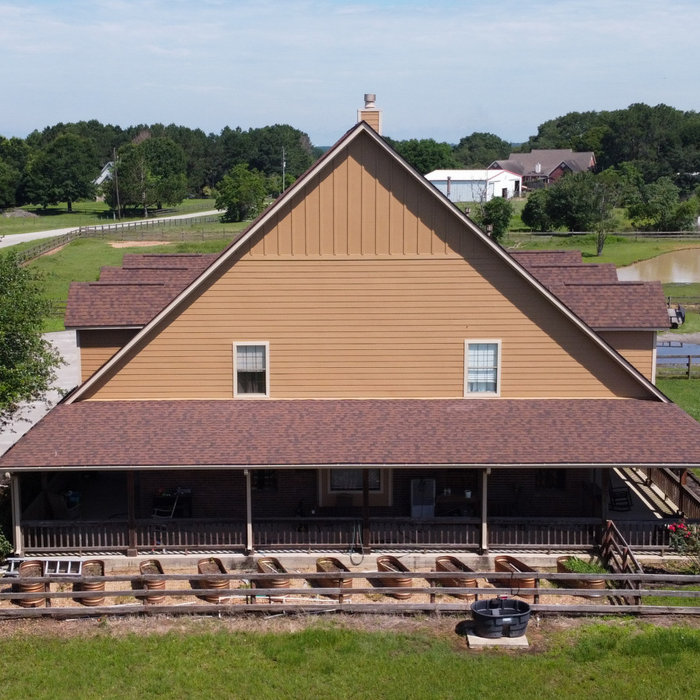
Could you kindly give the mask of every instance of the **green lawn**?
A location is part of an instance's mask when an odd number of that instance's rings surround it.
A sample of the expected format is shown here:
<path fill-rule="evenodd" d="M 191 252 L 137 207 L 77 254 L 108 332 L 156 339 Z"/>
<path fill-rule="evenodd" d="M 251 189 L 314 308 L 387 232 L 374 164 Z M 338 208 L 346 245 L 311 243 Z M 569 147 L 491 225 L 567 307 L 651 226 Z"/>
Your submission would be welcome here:
<path fill-rule="evenodd" d="M 65 205 L 53 207 L 43 208 L 36 206 L 27 206 L 22 209 L 37 215 L 30 217 L 12 217 L 0 216 L 0 236 L 70 227 L 75 227 L 109 223 L 114 222 L 106 203 L 89 200 L 73 203 L 73 211 L 69 213 Z M 186 199 L 176 207 L 169 209 L 165 215 L 194 213 L 200 211 L 215 210 L 214 199 Z M 124 221 L 142 218 L 140 215 L 124 219 Z"/>
<path fill-rule="evenodd" d="M 595 236 L 589 234 L 577 236 L 534 236 L 530 234 L 509 233 L 502 244 L 508 249 L 519 250 L 551 250 L 560 249 L 581 250 L 585 262 L 611 262 L 619 266 L 628 265 L 638 261 L 655 257 L 663 253 L 674 250 L 700 247 L 700 241 L 671 241 L 656 239 L 639 239 L 617 236 L 610 236 L 607 240 L 601 256 L 596 256 L 596 243 Z"/>
<path fill-rule="evenodd" d="M 402 700 L 409 698 L 584 698 L 588 699 L 693 697 L 700 682 L 700 630 L 682 626 L 659 628 L 632 621 L 616 620 L 552 634 L 543 652 L 471 651 L 457 634 L 448 638 L 419 632 L 359 632 L 334 626 L 332 622 L 313 624 L 302 631 L 282 633 L 209 631 L 177 633 L 116 636 L 107 629 L 89 638 L 59 638 L 22 635 L 0 639 L 4 696 L 10 698 L 116 698 L 143 700 L 150 698 L 340 698 Z"/>

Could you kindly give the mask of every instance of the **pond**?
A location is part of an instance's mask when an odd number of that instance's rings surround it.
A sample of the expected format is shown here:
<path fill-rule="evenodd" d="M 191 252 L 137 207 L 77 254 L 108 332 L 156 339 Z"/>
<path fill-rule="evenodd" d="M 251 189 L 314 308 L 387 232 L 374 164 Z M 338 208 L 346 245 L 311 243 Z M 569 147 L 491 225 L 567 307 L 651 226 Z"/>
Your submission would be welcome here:
<path fill-rule="evenodd" d="M 657 345 L 657 365 L 674 365 L 685 364 L 688 360 L 669 357 L 675 355 L 683 355 L 687 357 L 689 355 L 700 355 L 700 344 L 672 340 L 672 341 L 659 342 Z M 695 359 L 692 363 L 696 364 Z"/>
<path fill-rule="evenodd" d="M 653 281 L 658 280 L 664 283 L 687 283 L 700 282 L 700 247 L 669 252 L 648 260 L 641 261 L 632 265 L 618 268 L 618 279 L 622 281 Z"/>

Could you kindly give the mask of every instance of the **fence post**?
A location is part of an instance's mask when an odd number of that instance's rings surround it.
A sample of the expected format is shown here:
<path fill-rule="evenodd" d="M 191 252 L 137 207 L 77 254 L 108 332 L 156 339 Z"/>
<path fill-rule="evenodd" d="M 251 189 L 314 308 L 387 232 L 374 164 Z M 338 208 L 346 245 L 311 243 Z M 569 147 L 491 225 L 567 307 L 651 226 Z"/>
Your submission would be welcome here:
<path fill-rule="evenodd" d="M 691 379 L 691 355 L 687 355 L 687 379 Z"/>

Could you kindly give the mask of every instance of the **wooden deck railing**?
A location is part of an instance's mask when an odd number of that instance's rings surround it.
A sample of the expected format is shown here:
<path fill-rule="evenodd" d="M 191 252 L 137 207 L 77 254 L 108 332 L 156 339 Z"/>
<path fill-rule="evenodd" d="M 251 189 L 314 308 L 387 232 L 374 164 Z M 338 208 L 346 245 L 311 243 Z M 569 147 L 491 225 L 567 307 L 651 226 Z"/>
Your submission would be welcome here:
<path fill-rule="evenodd" d="M 652 468 L 644 470 L 648 479 L 662 490 L 669 498 L 674 503 L 678 505 L 679 509 L 685 513 L 686 517 L 693 519 L 700 519 L 700 498 L 695 491 L 688 487 L 687 483 L 684 483 L 679 475 L 672 470 L 667 468 Z M 687 479 L 696 480 L 692 474 L 688 474 Z"/>
<path fill-rule="evenodd" d="M 131 532 L 126 520 L 100 521 L 27 521 L 22 523 L 24 553 L 32 555 L 71 553 L 123 553 L 135 547 L 141 553 L 166 550 L 174 552 L 219 551 L 242 551 L 246 548 L 245 523 L 239 520 L 189 519 L 147 520 L 137 520 Z M 495 518 L 488 523 L 488 547 L 494 551 L 522 550 L 543 551 L 592 551 L 603 542 L 604 524 L 595 519 L 545 519 Z M 369 547 L 376 551 L 395 549 L 442 551 L 450 550 L 475 551 L 480 547 L 480 524 L 477 518 L 418 520 L 407 518 L 371 518 Z M 253 524 L 253 547 L 266 550 L 348 551 L 362 545 L 362 522 L 355 518 L 291 518 L 255 520 Z M 669 534 L 663 520 L 626 521 L 618 519 L 616 526 L 627 545 L 634 550 L 649 553 L 666 553 L 669 548 Z"/>

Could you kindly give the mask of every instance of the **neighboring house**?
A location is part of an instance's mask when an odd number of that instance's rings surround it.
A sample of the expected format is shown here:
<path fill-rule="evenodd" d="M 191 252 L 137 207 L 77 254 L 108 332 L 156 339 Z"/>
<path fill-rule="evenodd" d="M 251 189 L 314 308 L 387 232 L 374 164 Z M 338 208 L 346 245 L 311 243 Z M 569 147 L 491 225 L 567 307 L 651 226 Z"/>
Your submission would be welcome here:
<path fill-rule="evenodd" d="M 545 186 L 557 180 L 564 174 L 580 172 L 594 169 L 596 164 L 594 152 L 575 152 L 570 149 L 536 149 L 528 153 L 511 153 L 507 160 L 497 160 L 489 165 L 489 169 L 505 169 L 521 175 L 523 188 L 533 189 Z"/>
<path fill-rule="evenodd" d="M 439 170 L 433 171 L 425 176 L 430 182 L 452 202 L 488 202 L 494 197 L 502 197 L 507 199 L 519 196 L 522 185 L 522 176 L 505 170 Z"/>
<path fill-rule="evenodd" d="M 78 330 L 85 381 L 0 458 L 0 470 L 11 473 L 14 536 L 17 553 L 187 551 L 325 549 L 481 549 L 515 546 L 591 546 L 608 511 L 608 487 L 620 468 L 656 471 L 700 467 L 700 426 L 652 385 L 655 332 L 669 323 L 659 285 L 618 282 L 611 265 L 583 265 L 578 253 L 507 253 L 393 151 L 374 130 L 363 121 L 354 127 L 219 256 L 126 256 L 123 268 L 104 268 L 99 282 L 72 286 L 66 323 Z M 651 514 L 639 526 L 665 537 Z M 152 518 L 156 510 L 170 512 L 171 519 Z"/>
<path fill-rule="evenodd" d="M 94 186 L 99 186 L 112 177 L 112 172 L 114 167 L 114 163 L 112 161 L 108 161 L 103 167 L 99 175 L 93 182 Z"/>

